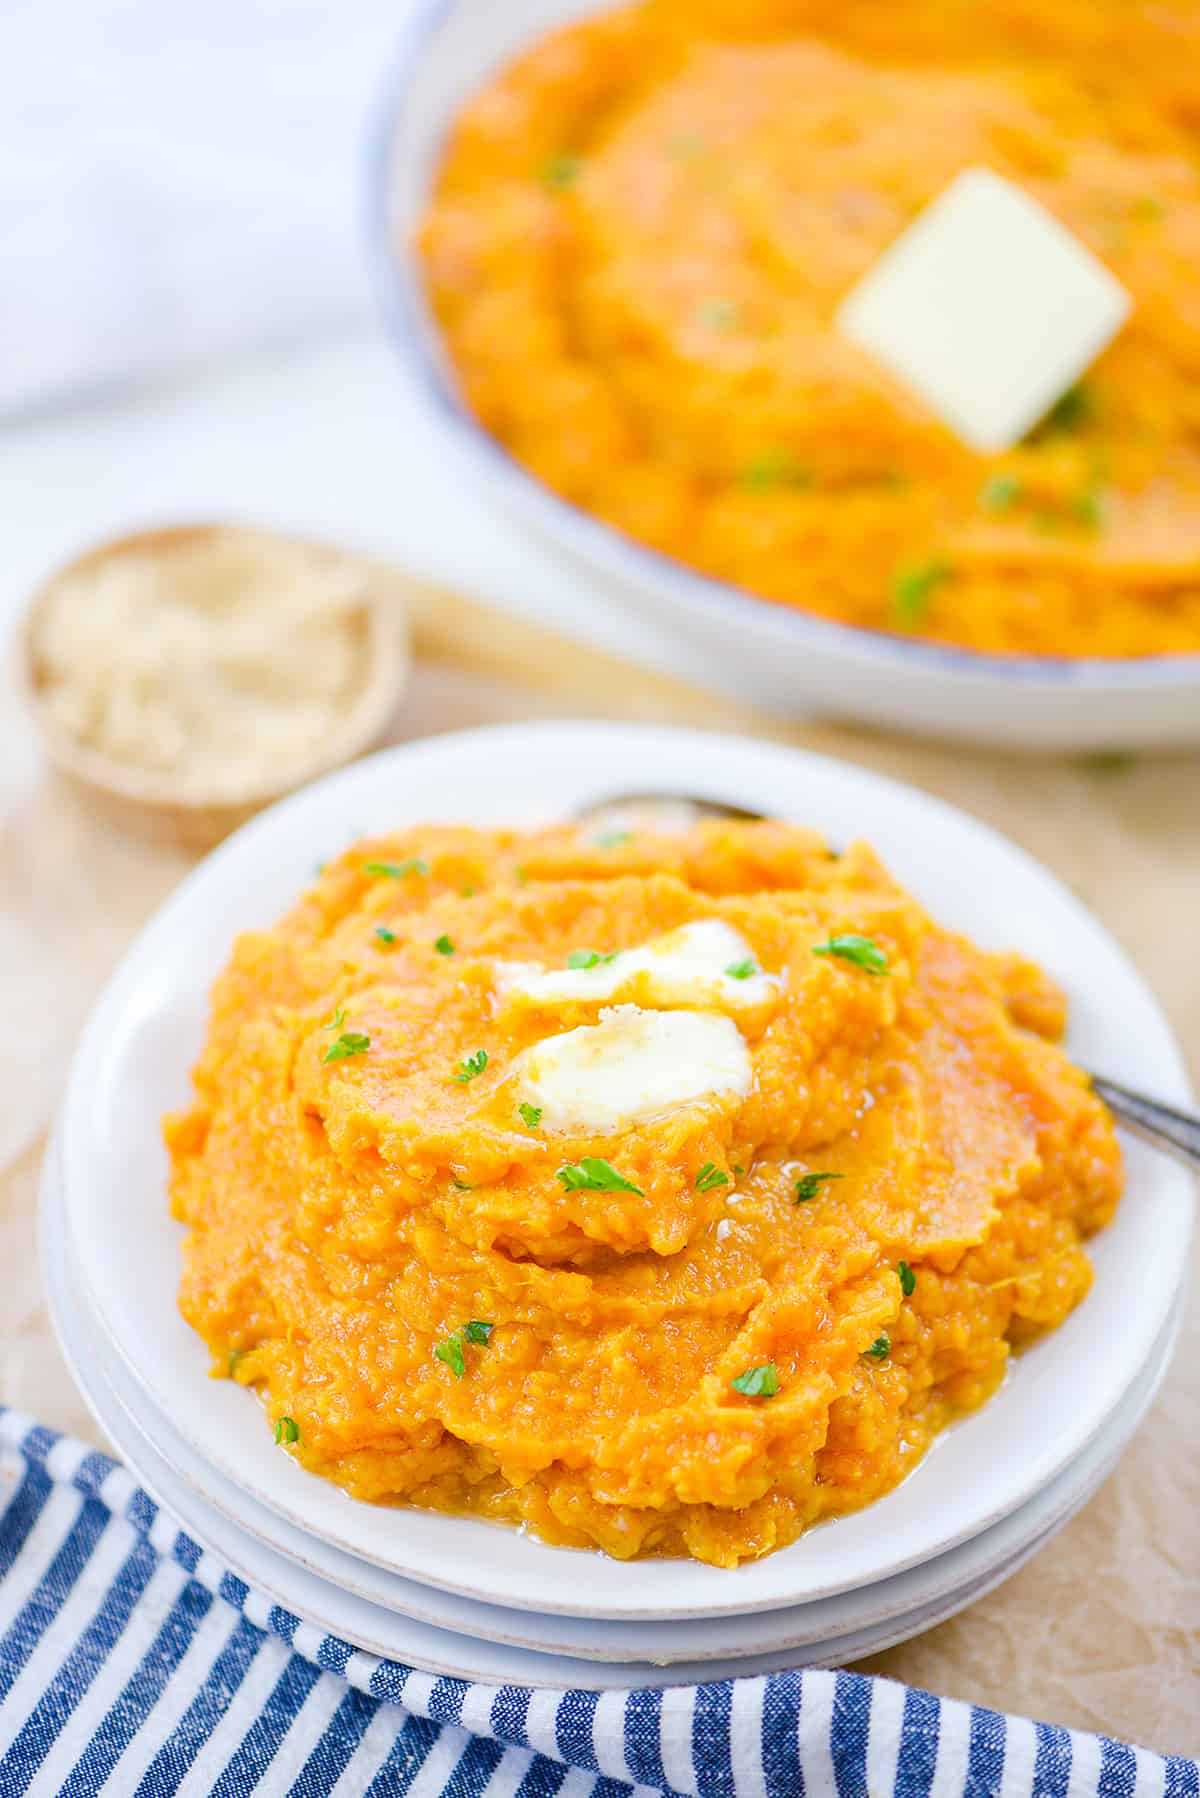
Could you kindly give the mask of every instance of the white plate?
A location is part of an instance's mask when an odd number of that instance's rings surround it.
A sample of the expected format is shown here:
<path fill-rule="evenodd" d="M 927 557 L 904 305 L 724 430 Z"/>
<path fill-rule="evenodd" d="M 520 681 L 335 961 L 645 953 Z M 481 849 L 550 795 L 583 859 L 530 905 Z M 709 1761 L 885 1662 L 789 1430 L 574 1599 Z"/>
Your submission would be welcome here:
<path fill-rule="evenodd" d="M 1001 1583 L 1043 1547 L 1101 1485 L 1152 1399 L 1168 1364 L 1178 1326 L 1178 1307 L 1122 1410 L 1089 1451 L 1018 1512 L 943 1557 L 869 1588 L 786 1611 L 687 1623 L 615 1624 L 498 1609 L 408 1582 L 307 1536 L 212 1473 L 153 1407 L 99 1332 L 67 1252 L 56 1166 L 48 1156 L 43 1182 L 40 1237 L 50 1312 L 66 1359 L 96 1419 L 150 1493 L 186 1531 L 267 1598 L 365 1650 L 435 1673 L 486 1681 L 611 1689 L 765 1673 L 796 1665 L 835 1665 L 880 1650 L 943 1621 Z"/>
<path fill-rule="evenodd" d="M 594 0 L 422 0 L 406 19 L 402 41 L 380 98 L 367 169 L 368 231 L 376 290 L 413 397 L 468 479 L 562 558 L 562 578 L 592 588 L 598 606 L 625 605 L 706 656 L 714 682 L 787 715 L 821 713 L 888 723 L 921 733 L 1035 749 L 1194 742 L 1200 739 L 1200 653 L 1124 659 L 999 656 L 852 627 L 787 605 L 769 603 L 656 552 L 558 496 L 523 468 L 475 421 L 462 402 L 426 300 L 415 244 L 446 131 L 463 100 L 501 63 L 556 25 L 603 9 Z"/>
<path fill-rule="evenodd" d="M 239 832 L 187 880 L 139 938 L 98 1002 L 74 1059 L 62 1119 L 62 1161 L 69 1229 L 105 1331 L 153 1400 L 208 1463 L 301 1528 L 412 1579 L 498 1605 L 602 1618 L 687 1618 L 782 1608 L 880 1580 L 941 1553 L 1012 1512 L 1084 1451 L 1118 1410 L 1172 1309 L 1186 1258 L 1192 1210 L 1192 1184 L 1183 1171 L 1139 1144 L 1128 1144 L 1129 1192 L 1113 1224 L 1092 1247 L 1097 1279 L 1089 1298 L 1061 1329 L 1027 1353 L 989 1406 L 952 1429 L 903 1486 L 863 1512 L 824 1526 L 767 1559 L 730 1571 L 675 1560 L 620 1564 L 598 1554 L 551 1547 L 489 1523 L 358 1503 L 274 1449 L 253 1395 L 207 1376 L 207 1354 L 176 1311 L 180 1229 L 167 1216 L 159 1115 L 186 1098 L 188 1068 L 204 1036 L 208 988 L 238 928 L 272 921 L 310 878 L 313 864 L 358 833 L 436 815 L 485 823 L 562 816 L 620 791 L 692 792 L 819 826 L 837 840 L 863 834 L 940 919 L 993 946 L 1014 945 L 1064 979 L 1073 1001 L 1072 1047 L 1085 1063 L 1172 1100 L 1187 1101 L 1187 1081 L 1164 1019 L 1131 965 L 1075 898 L 1019 849 L 941 801 L 842 763 L 741 739 L 649 728 L 572 724 L 471 732 L 384 752 L 292 797 Z"/>

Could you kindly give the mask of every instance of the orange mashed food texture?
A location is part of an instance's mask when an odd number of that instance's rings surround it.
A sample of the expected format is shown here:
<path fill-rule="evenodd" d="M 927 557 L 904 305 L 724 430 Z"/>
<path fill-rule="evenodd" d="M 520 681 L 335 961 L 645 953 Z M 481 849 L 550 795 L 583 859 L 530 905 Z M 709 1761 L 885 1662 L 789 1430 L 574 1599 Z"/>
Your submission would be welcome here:
<path fill-rule="evenodd" d="M 909 0 L 855 0 L 647 0 L 554 32 L 496 77 L 458 116 L 419 240 L 428 289 L 466 400 L 484 426 L 552 489 L 637 539 L 759 596 L 862 627 L 908 632 L 985 651 L 1125 657 L 1200 649 L 1200 7 L 1121 0 Z M 1026 441 L 1000 457 L 969 451 L 914 395 L 832 327 L 840 301 L 921 209 L 965 167 L 983 165 L 1010 179 L 1044 206 L 1120 278 L 1135 302 L 1130 321 L 1085 379 Z"/>
<path fill-rule="evenodd" d="M 211 1349 L 214 1372 L 258 1389 L 271 1422 L 295 1420 L 295 1457 L 357 1496 L 524 1524 L 554 1543 L 733 1564 L 785 1545 L 817 1521 L 867 1504 L 903 1479 L 941 1428 L 997 1390 L 1014 1347 L 1060 1322 L 1087 1292 L 1091 1272 L 1081 1242 L 1112 1215 L 1122 1180 L 1110 1119 L 1054 1040 L 1064 1023 L 1062 998 L 1038 969 L 939 929 L 861 843 L 836 856 L 815 834 L 784 824 L 718 824 L 616 840 L 565 827 L 530 836 L 434 826 L 354 845 L 276 927 L 243 935 L 216 987 L 191 1110 L 167 1121 L 174 1213 L 188 1225 L 180 1308 Z M 682 925 L 711 918 L 733 926 L 777 986 L 751 1009 L 732 1007 L 754 1070 L 747 1095 L 699 1098 L 607 1136 L 564 1136 L 520 1114 L 517 1057 L 534 1042 L 597 1020 L 599 1000 L 545 1003 L 505 988 L 504 963 L 564 967 L 573 950 L 630 950 Z M 571 1190 L 558 1171 L 603 1158 L 637 1191 Z M 888 959 L 884 974 L 813 949 L 847 933 L 869 938 Z M 776 1370 L 774 1394 L 742 1394 L 731 1382 L 765 1365 Z M 487 1064 L 470 1079 L 454 1078 L 483 1049 Z M 434 1350 L 454 1338 L 462 1373 Z M 349 1032 L 366 1047 L 327 1059 Z M 815 1172 L 815 1197 L 796 1191 Z"/>

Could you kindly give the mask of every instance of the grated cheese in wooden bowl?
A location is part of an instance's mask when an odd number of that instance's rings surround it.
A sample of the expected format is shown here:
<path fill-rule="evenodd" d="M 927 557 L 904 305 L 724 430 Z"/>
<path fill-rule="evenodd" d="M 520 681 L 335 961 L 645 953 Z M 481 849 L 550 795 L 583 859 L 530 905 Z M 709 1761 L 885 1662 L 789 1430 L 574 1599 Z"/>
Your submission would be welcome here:
<path fill-rule="evenodd" d="M 213 525 L 147 533 L 94 551 L 58 574 L 39 592 L 26 628 L 27 682 L 56 759 L 71 773 L 152 803 L 250 808 L 363 750 L 378 735 L 407 666 L 402 610 L 396 590 L 383 593 L 377 564 L 325 547 L 257 530 Z"/>

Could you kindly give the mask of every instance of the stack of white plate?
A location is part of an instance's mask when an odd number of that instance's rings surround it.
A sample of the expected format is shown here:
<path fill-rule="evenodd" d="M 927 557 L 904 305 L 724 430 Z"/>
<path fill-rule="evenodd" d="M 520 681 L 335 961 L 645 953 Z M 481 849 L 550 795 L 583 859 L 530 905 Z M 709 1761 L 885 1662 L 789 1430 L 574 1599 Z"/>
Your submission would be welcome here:
<path fill-rule="evenodd" d="M 693 795 L 818 826 L 835 842 L 863 835 L 938 918 L 992 947 L 1016 947 L 1052 969 L 1073 999 L 1072 1049 L 1083 1063 L 1175 1102 L 1188 1102 L 1186 1077 L 1164 1021 L 1134 970 L 1074 897 L 1014 846 L 932 798 L 843 764 L 738 739 L 644 728 L 557 724 L 456 735 L 384 753 L 307 790 L 248 826 L 195 872 L 143 934 L 99 1001 L 80 1044 L 43 1186 L 46 1281 L 62 1344 L 99 1422 L 144 1484 L 190 1533 L 275 1602 L 364 1649 L 431 1671 L 494 1682 L 602 1688 L 687 1681 L 855 1659 L 933 1625 L 991 1589 L 1049 1540 L 1105 1479 L 1149 1404 L 1170 1358 L 1193 1207 L 1189 1177 L 1143 1146 L 1127 1143 L 1128 1190 L 1114 1222 L 1092 1245 L 1096 1285 L 1065 1325 L 1021 1356 L 991 1404 L 947 1432 L 904 1485 L 865 1511 L 820 1527 L 784 1551 L 731 1572 L 677 1560 L 621 1563 L 474 1520 L 357 1503 L 277 1450 L 253 1393 L 207 1376 L 208 1353 L 175 1310 L 180 1231 L 167 1214 L 160 1113 L 181 1103 L 204 1029 L 208 989 L 238 929 L 271 922 L 311 878 L 313 866 L 359 834 L 437 817 L 482 823 L 543 823 L 630 793 Z"/>

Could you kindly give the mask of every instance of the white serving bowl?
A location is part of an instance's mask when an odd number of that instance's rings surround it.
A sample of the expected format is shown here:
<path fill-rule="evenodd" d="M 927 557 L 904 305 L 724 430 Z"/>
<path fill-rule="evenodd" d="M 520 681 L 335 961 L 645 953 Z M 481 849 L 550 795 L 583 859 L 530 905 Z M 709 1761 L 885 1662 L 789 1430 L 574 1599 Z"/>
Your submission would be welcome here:
<path fill-rule="evenodd" d="M 367 232 L 377 294 L 415 397 L 468 476 L 563 557 L 562 580 L 593 591 L 597 605 L 632 604 L 707 657 L 715 681 L 731 693 L 785 715 L 819 713 L 897 727 L 926 735 L 1037 750 L 1169 745 L 1200 742 L 1200 654 L 1130 659 L 1002 657 L 860 629 L 757 598 L 636 542 L 555 494 L 516 462 L 470 415 L 460 398 L 425 297 L 421 271 L 412 247 L 449 124 L 463 101 L 510 57 L 556 25 L 601 9 L 586 0 L 415 0 L 372 125 L 366 186 Z"/>
<path fill-rule="evenodd" d="M 1128 1144 L 1128 1193 L 1114 1221 L 1093 1244 L 1094 1290 L 1060 1329 L 1020 1357 L 1004 1387 L 985 1408 L 947 1432 L 904 1484 L 868 1509 L 820 1527 L 774 1555 L 731 1571 L 683 1561 L 614 1562 L 598 1553 L 556 1548 L 489 1522 L 357 1503 L 274 1447 L 258 1400 L 239 1385 L 208 1378 L 208 1352 L 176 1310 L 182 1228 L 168 1216 L 160 1114 L 186 1101 L 189 1070 L 205 1034 L 209 989 L 238 930 L 272 923 L 311 881 L 313 865 L 355 836 L 438 817 L 482 824 L 530 824 L 573 815 L 621 792 L 686 793 L 816 826 L 837 842 L 862 834 L 938 919 L 993 948 L 1017 947 L 1064 981 L 1072 1002 L 1071 1049 L 1088 1065 L 1182 1103 L 1188 1085 L 1167 1025 L 1133 968 L 1077 900 L 1024 853 L 969 817 L 916 790 L 830 759 L 720 734 L 601 724 L 546 724 L 460 733 L 386 751 L 304 790 L 244 827 L 185 881 L 137 940 L 94 1008 L 71 1070 L 61 1121 L 61 1163 L 69 1236 L 99 1325 L 149 1397 L 200 1457 L 261 1504 L 336 1547 L 413 1580 L 491 1604 L 599 1619 L 692 1619 L 780 1609 L 860 1588 L 931 1560 L 1013 1513 L 1092 1446 L 1124 1404 L 1173 1308 L 1185 1267 L 1194 1195 L 1186 1172 L 1139 1143 Z"/>

